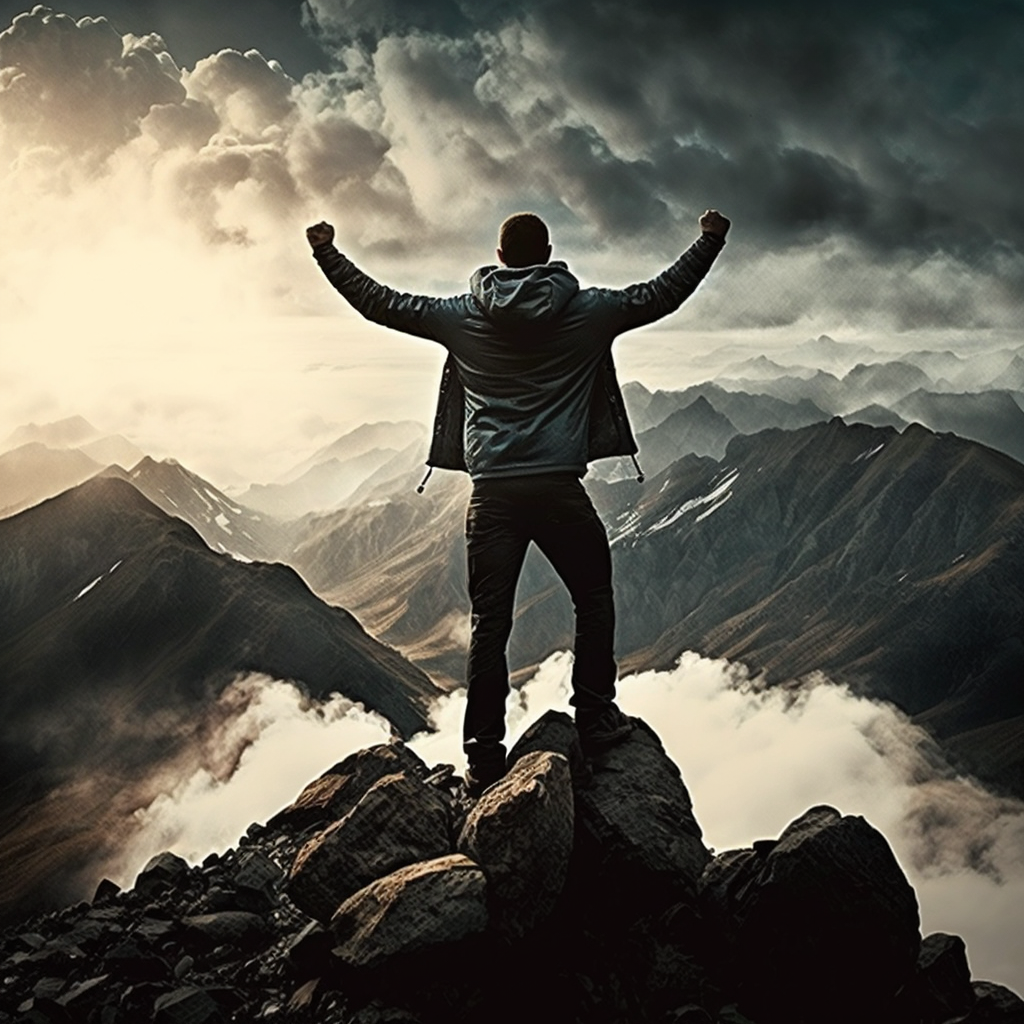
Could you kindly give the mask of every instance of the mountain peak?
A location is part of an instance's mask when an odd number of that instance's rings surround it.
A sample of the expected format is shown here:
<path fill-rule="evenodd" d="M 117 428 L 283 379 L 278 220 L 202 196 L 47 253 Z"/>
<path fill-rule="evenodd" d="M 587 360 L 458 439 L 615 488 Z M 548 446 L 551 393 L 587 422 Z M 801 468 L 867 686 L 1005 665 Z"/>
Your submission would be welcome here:
<path fill-rule="evenodd" d="M 248 829 L 235 848 L 194 867 L 168 851 L 151 857 L 129 891 L 103 880 L 93 901 L 26 923 L 0 937 L 0 956 L 8 965 L 0 1012 L 55 1005 L 104 1018 L 120 1010 L 132 1019 L 213 1020 L 224 1003 L 235 1019 L 256 1020 L 268 1005 L 286 1005 L 316 1021 L 416 1021 L 425 1024 L 472 1024 L 493 1020 L 765 1021 L 891 1022 L 967 1020 L 1014 1024 L 1024 1012 L 1024 1003 L 1004 986 L 971 982 L 964 941 L 942 933 L 921 937 L 916 897 L 884 836 L 863 818 L 813 806 L 769 839 L 713 856 L 704 844 L 687 787 L 654 731 L 639 718 L 622 742 L 587 762 L 570 716 L 549 711 L 530 727 L 508 757 L 508 774 L 473 801 L 450 765 L 430 767 L 400 742 L 359 750 L 310 783 L 289 808 Z M 77 948 L 78 976 L 61 980 L 51 970 L 58 951 Z M 48 958 L 24 954 L 25 947 L 56 951 Z M 509 976 L 531 983 L 508 986 Z"/>

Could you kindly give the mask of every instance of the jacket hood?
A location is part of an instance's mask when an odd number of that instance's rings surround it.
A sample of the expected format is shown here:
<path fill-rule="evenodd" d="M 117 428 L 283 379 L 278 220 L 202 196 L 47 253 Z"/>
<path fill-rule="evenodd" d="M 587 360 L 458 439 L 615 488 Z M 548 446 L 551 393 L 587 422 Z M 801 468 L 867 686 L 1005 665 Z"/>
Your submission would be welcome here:
<path fill-rule="evenodd" d="M 482 267 L 473 274 L 470 280 L 471 293 L 484 314 L 494 322 L 513 323 L 548 320 L 557 317 L 579 289 L 579 282 L 562 261 L 553 261 L 546 264 L 519 268 L 491 266 Z"/>

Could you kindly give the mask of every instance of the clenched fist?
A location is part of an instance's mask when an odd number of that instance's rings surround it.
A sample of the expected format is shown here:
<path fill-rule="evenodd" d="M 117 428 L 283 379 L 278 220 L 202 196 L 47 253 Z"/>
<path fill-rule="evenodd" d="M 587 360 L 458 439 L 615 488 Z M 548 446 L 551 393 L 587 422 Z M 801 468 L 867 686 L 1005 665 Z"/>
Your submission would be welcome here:
<path fill-rule="evenodd" d="M 306 229 L 306 236 L 310 246 L 314 248 L 322 244 L 333 242 L 335 234 L 333 226 L 324 221 L 322 221 L 317 224 L 311 226 Z"/>
<path fill-rule="evenodd" d="M 717 210 L 706 210 L 699 220 L 699 224 L 702 231 L 719 236 L 724 238 L 731 224 L 730 220 L 721 215 Z"/>

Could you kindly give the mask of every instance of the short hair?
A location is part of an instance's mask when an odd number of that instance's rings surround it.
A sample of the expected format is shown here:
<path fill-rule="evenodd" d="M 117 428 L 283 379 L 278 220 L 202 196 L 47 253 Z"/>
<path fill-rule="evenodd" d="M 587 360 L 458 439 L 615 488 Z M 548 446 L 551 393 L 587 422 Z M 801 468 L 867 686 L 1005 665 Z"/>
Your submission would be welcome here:
<path fill-rule="evenodd" d="M 534 213 L 520 212 L 511 215 L 504 220 L 499 229 L 498 245 L 502 253 L 502 257 L 507 265 L 513 267 L 522 267 L 547 262 L 549 241 L 548 228 L 542 219 Z"/>

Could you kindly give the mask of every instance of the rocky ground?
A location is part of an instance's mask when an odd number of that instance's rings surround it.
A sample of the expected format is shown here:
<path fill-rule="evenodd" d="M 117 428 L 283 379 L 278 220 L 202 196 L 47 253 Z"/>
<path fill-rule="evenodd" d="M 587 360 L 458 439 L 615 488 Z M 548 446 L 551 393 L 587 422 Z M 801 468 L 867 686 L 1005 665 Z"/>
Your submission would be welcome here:
<path fill-rule="evenodd" d="M 917 902 L 884 837 L 863 820 L 826 807 L 813 807 L 773 839 L 715 856 L 704 846 L 684 782 L 653 732 L 639 720 L 630 738 L 595 760 L 584 762 L 570 717 L 551 711 L 533 725 L 510 755 L 508 776 L 473 802 L 450 766 L 430 768 L 398 741 L 360 751 L 330 769 L 265 825 L 253 825 L 234 850 L 193 867 L 168 852 L 152 858 L 127 892 L 101 882 L 93 901 L 24 922 L 0 938 L 0 1021 L 190 1024 L 273 1020 L 351 1024 L 509 1021 L 696 1024 L 1016 1024 L 1024 1021 L 1024 1002 L 1002 986 L 971 980 L 963 942 L 954 935 L 920 935 Z"/>

